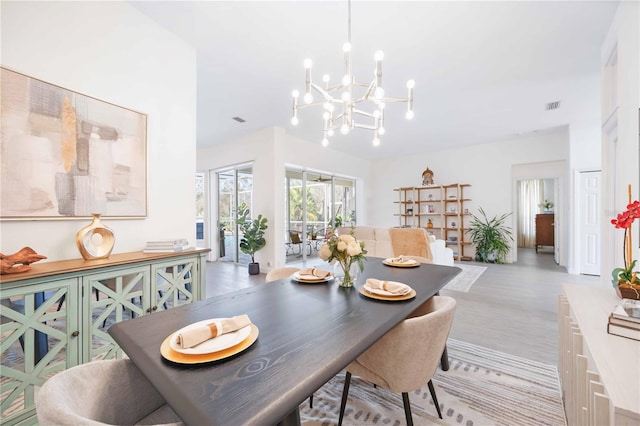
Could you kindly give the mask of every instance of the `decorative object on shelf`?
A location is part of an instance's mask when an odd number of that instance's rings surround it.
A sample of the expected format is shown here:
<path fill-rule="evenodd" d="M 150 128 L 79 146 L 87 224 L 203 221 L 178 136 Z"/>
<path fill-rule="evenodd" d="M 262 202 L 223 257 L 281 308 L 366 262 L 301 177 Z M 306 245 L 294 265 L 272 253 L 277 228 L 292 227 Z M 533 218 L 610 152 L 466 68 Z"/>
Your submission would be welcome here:
<path fill-rule="evenodd" d="M 30 247 L 24 247 L 16 253 L 9 255 L 0 254 L 0 274 L 10 274 L 26 272 L 31 270 L 30 264 L 47 258 L 46 256 L 40 255 Z"/>
<path fill-rule="evenodd" d="M 434 225 L 432 221 L 432 219 L 428 219 L 427 228 L 431 229 L 435 226 Z"/>
<path fill-rule="evenodd" d="M 86 260 L 108 258 L 115 244 L 115 239 L 113 231 L 108 227 L 102 224 L 101 219 L 101 214 L 97 213 L 92 213 L 92 219 L 91 223 L 79 230 L 76 235 L 76 244 L 82 256 Z"/>
<path fill-rule="evenodd" d="M 539 207 L 543 208 L 545 213 L 551 213 L 553 210 L 553 206 L 554 206 L 553 202 L 550 201 L 545 199 L 544 202 L 538 204 Z"/>
<path fill-rule="evenodd" d="M 511 213 L 504 214 L 499 217 L 495 216 L 491 219 L 488 219 L 483 209 L 479 207 L 481 218 L 473 215 L 468 232 L 472 241 L 476 246 L 476 261 L 488 263 L 488 262 L 503 263 L 510 249 L 510 240 L 513 241 L 511 230 L 504 223 L 506 219 Z"/>
<path fill-rule="evenodd" d="M 457 224 L 455 223 L 457 222 L 453 221 L 451 223 L 451 227 L 454 228 L 455 228 Z"/>
<path fill-rule="evenodd" d="M 336 261 L 334 265 L 334 274 L 338 283 L 341 287 L 353 287 L 358 277 L 359 272 L 363 271 L 366 252 L 364 241 L 357 241 L 354 236 L 352 230 L 351 234 L 336 235 L 332 234 L 322 246 L 319 252 L 319 257 L 328 262 Z"/>
<path fill-rule="evenodd" d="M 376 64 L 373 80 L 369 83 L 358 82 L 352 72 L 351 49 L 351 1 L 348 0 L 348 41 L 343 45 L 345 73 L 340 82 L 332 86 L 328 85 L 330 78 L 328 74 L 323 75 L 324 88 L 312 82 L 311 73 L 312 61 L 308 58 L 304 62 L 306 72 L 305 85 L 304 104 L 298 105 L 299 92 L 295 89 L 292 94 L 293 100 L 291 124 L 295 126 L 299 123 L 297 115 L 298 109 L 318 105 L 323 105 L 324 109 L 322 116 L 324 123 L 322 145 L 326 147 L 329 143 L 329 137 L 333 136 L 337 128 L 341 134 L 345 135 L 355 128 L 369 129 L 374 131 L 373 146 L 380 146 L 380 136 L 385 133 L 384 120 L 385 104 L 392 102 L 403 102 L 409 104 L 405 116 L 408 121 L 414 118 L 413 103 L 413 89 L 415 85 L 414 80 L 408 80 L 406 84 L 408 91 L 408 98 L 396 98 L 386 97 L 382 84 L 382 61 L 385 54 L 381 51 L 377 51 L 374 56 Z M 315 102 L 312 93 L 312 89 L 321 95 L 321 99 Z M 364 111 L 366 101 L 371 102 L 372 112 Z M 372 122 L 364 124 L 356 121 L 356 116 Z M 342 111 L 334 114 L 335 106 L 342 106 Z"/>
<path fill-rule="evenodd" d="M 625 229 L 623 249 L 624 263 L 624 268 L 615 268 L 612 272 L 612 283 L 621 298 L 633 299 L 640 300 L 640 280 L 638 277 L 638 271 L 634 271 L 637 260 L 632 260 L 632 224 L 634 220 L 640 218 L 640 202 L 638 200 L 631 202 L 631 184 L 628 187 L 628 200 L 627 210 L 617 215 L 617 217 L 610 222 L 618 229 Z"/>
<path fill-rule="evenodd" d="M 260 214 L 251 221 L 249 207 L 244 203 L 238 207 L 238 216 L 237 223 L 242 234 L 239 246 L 241 251 L 245 254 L 251 256 L 251 262 L 248 266 L 248 271 L 249 275 L 256 275 L 260 273 L 259 263 L 255 262 L 255 253 L 266 246 L 265 232 L 268 227 L 267 223 L 267 219 Z"/>
<path fill-rule="evenodd" d="M 406 214 L 408 215 L 412 215 L 413 213 L 413 209 L 414 208 L 410 207 L 406 209 Z"/>
<path fill-rule="evenodd" d="M 434 183 L 434 173 L 427 166 L 427 168 L 422 174 L 422 185 L 426 186 L 433 185 Z M 432 194 L 428 194 L 429 199 L 432 199 Z"/>

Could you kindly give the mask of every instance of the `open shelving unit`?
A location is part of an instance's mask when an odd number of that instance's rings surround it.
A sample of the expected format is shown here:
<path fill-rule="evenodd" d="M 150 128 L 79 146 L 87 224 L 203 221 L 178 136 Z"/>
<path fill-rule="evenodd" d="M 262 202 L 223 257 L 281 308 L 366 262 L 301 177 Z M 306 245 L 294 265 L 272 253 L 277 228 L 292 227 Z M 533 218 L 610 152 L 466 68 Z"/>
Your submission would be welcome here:
<path fill-rule="evenodd" d="M 465 239 L 470 214 L 464 204 L 472 200 L 464 194 L 464 189 L 470 187 L 470 184 L 457 184 L 414 187 L 403 187 L 394 189 L 397 193 L 397 211 L 394 215 L 399 217 L 399 227 L 422 227 L 437 238 L 443 240 L 454 252 L 454 260 L 472 260 L 471 256 L 465 255 L 465 248 L 473 243 Z"/>

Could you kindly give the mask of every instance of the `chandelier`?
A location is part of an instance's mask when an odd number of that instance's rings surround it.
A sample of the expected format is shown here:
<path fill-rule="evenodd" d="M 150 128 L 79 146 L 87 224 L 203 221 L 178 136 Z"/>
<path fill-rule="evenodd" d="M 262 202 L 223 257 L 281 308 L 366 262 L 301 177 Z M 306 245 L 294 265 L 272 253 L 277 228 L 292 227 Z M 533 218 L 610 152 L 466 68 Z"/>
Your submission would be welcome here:
<path fill-rule="evenodd" d="M 374 78 L 370 83 L 357 82 L 352 72 L 351 53 L 351 1 L 348 0 L 348 41 L 343 45 L 344 59 L 344 74 L 340 82 L 334 86 L 330 86 L 330 78 L 327 73 L 322 77 L 323 86 L 314 83 L 311 77 L 312 60 L 308 59 L 304 61 L 306 75 L 305 80 L 305 92 L 302 98 L 303 103 L 299 105 L 298 100 L 300 93 L 296 90 L 292 91 L 293 100 L 291 124 L 295 126 L 299 123 L 298 110 L 307 107 L 322 105 L 324 110 L 322 116 L 324 124 L 322 146 L 328 146 L 331 138 L 339 128 L 340 134 L 347 135 L 352 129 L 357 128 L 373 130 L 374 134 L 372 142 L 374 146 L 380 145 L 380 136 L 385 133 L 384 118 L 385 104 L 393 102 L 402 102 L 407 103 L 406 119 L 410 120 L 414 117 L 413 104 L 413 89 L 416 83 L 412 80 L 408 80 L 406 84 L 408 91 L 408 98 L 396 98 L 386 97 L 382 84 L 382 61 L 385 54 L 381 51 L 376 51 L 374 57 L 375 61 Z M 319 100 L 315 99 L 312 89 L 319 95 Z"/>

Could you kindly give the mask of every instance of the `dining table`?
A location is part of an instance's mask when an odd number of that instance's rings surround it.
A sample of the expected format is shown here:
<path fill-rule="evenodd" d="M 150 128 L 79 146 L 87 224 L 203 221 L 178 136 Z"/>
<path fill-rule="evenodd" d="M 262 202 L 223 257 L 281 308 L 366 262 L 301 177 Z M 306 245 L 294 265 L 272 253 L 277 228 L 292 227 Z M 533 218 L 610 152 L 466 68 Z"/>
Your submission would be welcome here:
<path fill-rule="evenodd" d="M 186 425 L 283 425 L 300 424 L 299 405 L 424 302 L 439 292 L 462 269 L 443 265 L 421 264 L 415 267 L 394 267 L 383 264 L 383 259 L 369 257 L 354 288 L 342 288 L 332 280 L 310 283 L 303 283 L 287 278 L 247 288 L 111 325 L 108 332 L 133 362 L 142 372 Z M 243 315 L 249 316 L 258 337 L 251 345 L 227 357 L 207 362 L 187 362 L 161 355 L 161 347 L 181 328 L 200 321 Z M 369 277 L 408 284 L 415 292 L 415 297 L 403 300 L 378 300 L 361 293 L 359 289 Z"/>

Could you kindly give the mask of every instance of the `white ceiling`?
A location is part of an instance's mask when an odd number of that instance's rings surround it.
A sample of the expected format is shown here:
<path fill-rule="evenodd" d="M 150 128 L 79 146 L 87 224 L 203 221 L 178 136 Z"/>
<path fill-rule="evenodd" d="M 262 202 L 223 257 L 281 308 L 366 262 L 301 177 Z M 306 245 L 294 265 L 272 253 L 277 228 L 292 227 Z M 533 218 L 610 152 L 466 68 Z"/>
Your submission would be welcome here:
<path fill-rule="evenodd" d="M 415 120 L 404 120 L 405 104 L 390 104 L 385 114 L 386 133 L 379 148 L 371 147 L 372 131 L 356 129 L 347 136 L 337 135 L 330 140 L 333 148 L 371 159 L 444 149 L 499 140 L 533 132 L 544 132 L 576 121 L 599 120 L 600 48 L 617 6 L 614 1 L 514 1 L 510 2 L 360 1 L 352 2 L 352 35 L 354 74 L 358 80 L 370 82 L 374 65 L 373 53 L 380 49 L 385 52 L 383 85 L 388 96 L 406 97 L 406 80 L 415 79 Z M 334 82 L 342 72 L 342 45 L 347 39 L 347 1 L 148 1 L 132 2 L 134 6 L 197 48 L 198 74 L 197 127 L 198 147 L 208 147 L 266 127 L 278 126 L 295 136 L 318 143 L 323 136 L 320 106 L 299 111 L 300 126 L 290 125 L 292 89 L 304 90 L 304 59 L 311 58 L 314 64 L 312 77 L 319 82 L 324 73 L 330 73 Z M 561 101 L 559 110 L 545 111 L 545 103 Z M 245 124 L 232 121 L 235 115 L 246 119 Z"/>

